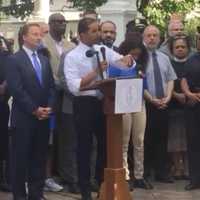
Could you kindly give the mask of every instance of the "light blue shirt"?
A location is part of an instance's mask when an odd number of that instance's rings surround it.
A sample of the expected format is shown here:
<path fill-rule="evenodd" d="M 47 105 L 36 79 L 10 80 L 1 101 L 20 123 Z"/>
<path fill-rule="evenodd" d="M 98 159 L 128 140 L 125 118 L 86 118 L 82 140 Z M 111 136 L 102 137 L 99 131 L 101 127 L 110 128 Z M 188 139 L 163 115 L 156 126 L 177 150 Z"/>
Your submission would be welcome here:
<path fill-rule="evenodd" d="M 24 50 L 27 54 L 34 68 L 35 66 L 33 59 L 33 53 L 37 54 L 36 55 L 36 58 L 40 66 L 40 71 L 41 69 L 41 63 L 38 57 L 37 51 L 34 51 L 28 48 L 24 45 L 23 44 L 23 48 Z"/>
<path fill-rule="evenodd" d="M 166 55 L 158 50 L 156 50 L 157 58 L 161 73 L 163 85 L 165 95 L 167 95 L 167 85 L 169 81 L 176 80 L 177 78 L 176 74 L 167 55 Z M 149 59 L 147 65 L 146 73 L 147 87 L 148 92 L 154 97 L 156 96 L 155 87 L 154 73 L 152 57 L 152 53 L 153 52 L 149 51 Z"/>

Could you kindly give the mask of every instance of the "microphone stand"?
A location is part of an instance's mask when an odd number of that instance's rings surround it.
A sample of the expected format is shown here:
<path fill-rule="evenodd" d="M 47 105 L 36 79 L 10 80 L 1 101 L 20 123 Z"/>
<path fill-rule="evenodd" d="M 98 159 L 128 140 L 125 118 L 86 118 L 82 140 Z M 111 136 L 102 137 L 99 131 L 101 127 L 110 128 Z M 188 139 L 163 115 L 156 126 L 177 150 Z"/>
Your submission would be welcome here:
<path fill-rule="evenodd" d="M 97 64 L 99 69 L 99 73 L 102 80 L 104 80 L 103 73 L 100 62 L 99 53 L 100 52 L 95 52 L 95 53 L 97 60 Z"/>

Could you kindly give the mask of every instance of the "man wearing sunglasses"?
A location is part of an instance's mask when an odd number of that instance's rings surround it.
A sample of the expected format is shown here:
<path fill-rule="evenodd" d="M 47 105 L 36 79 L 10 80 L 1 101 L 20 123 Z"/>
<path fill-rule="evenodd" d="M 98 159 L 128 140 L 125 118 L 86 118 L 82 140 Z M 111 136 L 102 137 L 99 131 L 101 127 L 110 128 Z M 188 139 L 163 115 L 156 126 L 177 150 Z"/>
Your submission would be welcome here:
<path fill-rule="evenodd" d="M 47 167 L 50 168 L 49 173 L 47 172 L 48 179 L 46 179 L 46 189 L 50 191 L 57 192 L 63 189 L 63 187 L 56 183 L 51 177 L 52 165 L 54 166 L 53 152 L 56 152 L 56 161 L 58 159 L 58 166 L 56 163 L 56 171 L 59 166 L 59 173 L 62 179 L 66 180 L 69 175 L 70 177 L 74 174 L 69 169 L 73 168 L 64 164 L 67 163 L 74 163 L 75 161 L 68 162 L 68 154 L 66 148 L 67 144 L 65 143 L 68 141 L 66 138 L 69 133 L 68 132 L 71 132 L 71 128 L 66 134 L 66 131 L 61 128 L 62 124 L 61 120 L 62 116 L 62 111 L 61 113 L 63 97 L 64 92 L 60 84 L 58 76 L 58 71 L 60 60 L 62 54 L 70 49 L 75 46 L 70 42 L 65 39 L 65 35 L 67 22 L 62 14 L 58 13 L 53 13 L 55 14 L 50 15 L 48 24 L 49 26 L 49 33 L 44 36 L 43 40 L 43 44 L 48 50 L 50 54 L 50 61 L 52 69 L 54 79 L 56 87 L 56 94 L 57 98 L 55 116 L 55 123 L 52 123 L 55 125 L 53 133 L 56 133 L 50 136 L 53 137 L 53 143 L 50 144 L 50 166 Z M 69 124 L 66 120 L 65 123 Z M 56 146 L 59 149 L 55 149 Z M 55 140 L 56 142 L 58 144 L 55 144 Z"/>

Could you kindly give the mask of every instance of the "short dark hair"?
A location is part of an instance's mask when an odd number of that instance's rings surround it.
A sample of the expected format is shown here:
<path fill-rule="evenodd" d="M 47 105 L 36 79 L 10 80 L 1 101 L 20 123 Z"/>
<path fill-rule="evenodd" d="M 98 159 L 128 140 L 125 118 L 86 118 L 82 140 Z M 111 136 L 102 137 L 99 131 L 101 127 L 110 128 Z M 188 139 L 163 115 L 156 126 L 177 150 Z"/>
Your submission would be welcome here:
<path fill-rule="evenodd" d="M 115 28 L 116 29 L 117 28 L 115 23 L 113 21 L 107 20 L 105 21 L 103 21 L 100 25 L 100 31 L 102 27 L 102 26 L 107 23 L 108 23 L 112 24 Z"/>
<path fill-rule="evenodd" d="M 86 33 L 89 29 L 89 25 L 95 22 L 96 22 L 98 21 L 92 18 L 84 18 L 80 20 L 78 24 L 78 32 L 79 34 L 84 33 Z"/>
<path fill-rule="evenodd" d="M 50 15 L 48 20 L 48 24 L 50 24 L 58 17 L 62 17 L 64 19 L 66 18 L 60 13 L 54 13 Z"/>
<path fill-rule="evenodd" d="M 188 51 L 190 51 L 191 45 L 191 40 L 189 36 L 185 34 L 180 34 L 173 37 L 170 37 L 169 40 L 169 44 L 168 42 L 170 52 L 171 54 L 175 54 L 173 52 L 173 48 L 174 44 L 177 40 L 181 40 L 185 41 L 186 45 L 187 45 Z"/>
<path fill-rule="evenodd" d="M 127 36 L 124 41 L 120 44 L 119 49 L 119 53 L 123 55 L 127 55 L 132 49 L 136 49 L 137 48 L 141 49 L 141 55 L 139 59 L 138 61 L 137 59 L 137 64 L 141 65 L 142 66 L 141 70 L 144 72 L 145 72 L 147 63 L 148 61 L 148 53 L 145 46 L 144 46 L 141 33 L 137 32 L 133 32 L 126 35 Z"/>
<path fill-rule="evenodd" d="M 21 32 L 21 36 L 22 36 L 26 35 L 31 27 L 36 27 L 40 28 L 40 25 L 37 23 L 30 23 L 26 24 L 22 27 Z"/>
<path fill-rule="evenodd" d="M 98 15 L 96 11 L 94 10 L 87 10 L 85 11 L 84 11 L 82 15 L 84 17 L 82 18 L 87 18 L 87 15 L 96 15 L 96 20 L 98 17 Z"/>

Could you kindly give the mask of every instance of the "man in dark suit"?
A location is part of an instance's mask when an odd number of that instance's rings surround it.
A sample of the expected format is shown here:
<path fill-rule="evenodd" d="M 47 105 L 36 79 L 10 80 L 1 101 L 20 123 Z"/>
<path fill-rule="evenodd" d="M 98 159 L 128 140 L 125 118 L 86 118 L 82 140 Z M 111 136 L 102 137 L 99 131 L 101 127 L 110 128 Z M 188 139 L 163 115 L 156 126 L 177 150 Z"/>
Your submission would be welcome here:
<path fill-rule="evenodd" d="M 7 88 L 7 84 L 5 78 L 5 63 L 7 56 L 12 52 L 10 52 L 8 47 L 7 46 L 7 40 L 4 38 L 0 36 L 0 45 L 2 45 L 0 48 L 0 61 L 1 59 L 0 66 L 0 190 L 5 191 L 9 191 L 10 189 L 8 184 L 9 182 L 9 170 L 8 164 L 9 158 L 8 154 L 9 146 L 8 122 L 9 118 L 9 105 L 8 107 L 9 94 Z"/>
<path fill-rule="evenodd" d="M 40 26 L 37 24 L 26 24 L 22 30 L 22 34 L 23 44 L 22 49 L 9 58 L 7 64 L 7 80 L 9 91 L 13 98 L 13 102 L 11 114 L 11 127 L 13 128 L 12 139 L 12 189 L 14 200 L 24 200 L 28 198 L 28 200 L 43 200 L 43 189 L 45 177 L 46 162 L 49 132 L 49 117 L 52 112 L 52 108 L 54 103 L 54 83 L 50 65 L 47 59 L 41 55 L 38 55 L 36 50 L 41 41 L 41 34 Z M 28 194 L 24 183 L 27 182 Z"/>

